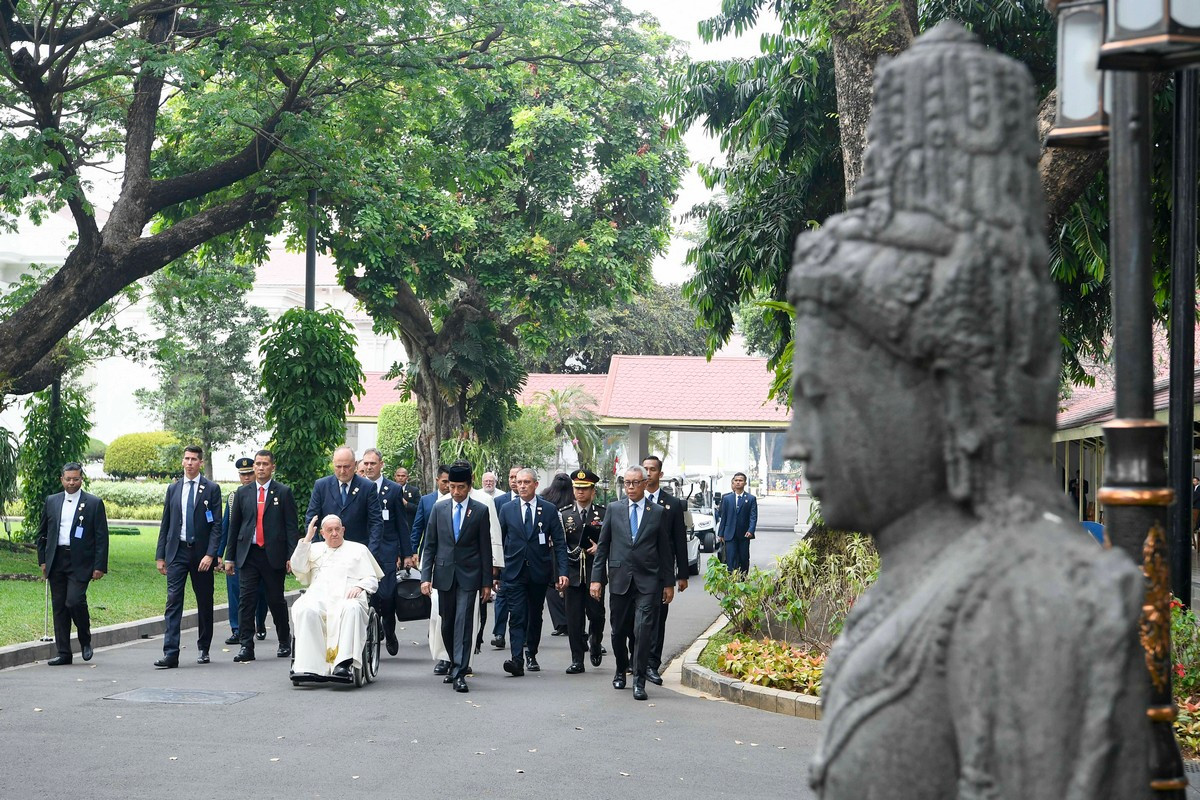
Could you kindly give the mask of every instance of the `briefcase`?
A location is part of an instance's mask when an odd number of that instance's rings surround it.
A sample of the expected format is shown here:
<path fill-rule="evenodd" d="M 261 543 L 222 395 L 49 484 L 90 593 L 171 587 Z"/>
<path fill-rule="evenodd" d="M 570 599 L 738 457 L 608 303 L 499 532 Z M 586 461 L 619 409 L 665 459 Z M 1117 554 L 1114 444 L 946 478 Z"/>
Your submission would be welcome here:
<path fill-rule="evenodd" d="M 396 617 L 400 621 L 428 620 L 431 616 L 431 597 L 422 594 L 420 574 L 407 568 L 396 572 L 395 604 L 396 608 Z"/>

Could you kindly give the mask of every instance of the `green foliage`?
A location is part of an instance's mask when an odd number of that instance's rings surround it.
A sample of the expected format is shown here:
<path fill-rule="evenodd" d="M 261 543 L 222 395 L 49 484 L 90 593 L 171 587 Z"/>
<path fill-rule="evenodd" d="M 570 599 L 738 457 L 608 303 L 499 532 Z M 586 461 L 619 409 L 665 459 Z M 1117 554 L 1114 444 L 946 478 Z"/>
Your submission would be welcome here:
<path fill-rule="evenodd" d="M 1200 678 L 1200 630 L 1197 619 L 1193 611 L 1172 597 L 1171 606 L 1171 641 L 1174 670 L 1172 677 L 1173 694 L 1179 715 L 1174 725 L 1176 736 L 1185 757 L 1195 759 L 1200 753 Z"/>
<path fill-rule="evenodd" d="M 722 671 L 751 684 L 811 695 L 819 695 L 826 654 L 821 652 L 812 653 L 784 642 L 768 639 L 757 640 L 736 639 L 726 644 L 721 654 Z"/>
<path fill-rule="evenodd" d="M 490 443 L 482 442 L 468 431 L 454 438 L 443 440 L 439 449 L 441 461 L 447 464 L 459 459 L 465 459 L 473 464 L 477 475 L 489 470 L 505 475 L 511 466 L 518 465 L 537 470 L 548 468 L 555 456 L 558 438 L 555 432 L 555 423 L 543 408 L 536 406 L 520 406 L 519 415 L 511 421 L 498 441 Z"/>
<path fill-rule="evenodd" d="M 160 512 L 169 483 L 132 481 L 94 481 L 89 487 L 89 491 L 104 500 L 111 516 L 113 514 L 112 509 L 119 507 L 148 506 L 159 506 Z"/>
<path fill-rule="evenodd" d="M 777 568 L 774 574 L 754 567 L 747 573 L 733 573 L 715 558 L 709 559 L 705 580 L 705 589 L 716 596 L 734 631 L 749 636 L 765 635 L 771 638 L 804 643 L 812 651 L 827 653 L 856 600 L 878 576 L 879 557 L 867 536 L 817 528 L 777 559 Z"/>
<path fill-rule="evenodd" d="M 247 304 L 246 295 L 253 285 L 254 271 L 251 266 L 238 266 L 218 257 L 208 261 L 193 257 L 175 262 L 150 278 L 149 317 L 165 333 L 151 344 L 151 353 L 159 387 L 135 392 L 138 401 L 148 413 L 159 415 L 167 429 L 177 432 L 182 438 L 200 443 L 208 459 L 216 447 L 248 439 L 261 429 L 262 419 L 255 367 L 248 358 L 258 331 L 267 318 L 264 310 Z"/>
<path fill-rule="evenodd" d="M 61 469 L 64 464 L 74 461 L 81 462 L 87 450 L 91 425 L 90 416 L 94 407 L 82 389 L 67 385 L 57 392 L 53 388 L 34 393 L 25 403 L 25 438 L 21 445 L 18 463 L 24 509 L 23 538 L 30 541 L 36 537 L 45 498 L 61 490 Z"/>
<path fill-rule="evenodd" d="M 0 426 L 0 517 L 8 514 L 7 506 L 19 498 L 18 483 L 20 445 L 14 433 Z M 5 519 L 4 524 L 8 538 L 12 539 L 12 530 L 9 522 Z"/>
<path fill-rule="evenodd" d="M 562 455 L 565 446 L 570 443 L 577 454 L 580 468 L 593 469 L 597 468 L 597 457 L 602 438 L 598 423 L 599 418 L 594 409 L 599 401 L 578 386 L 573 385 L 560 390 L 554 389 L 534 394 L 533 403 L 544 410 L 553 422 L 556 441 L 555 470 L 563 469 Z"/>
<path fill-rule="evenodd" d="M 292 487 L 299 508 L 305 508 L 314 482 L 328 472 L 329 457 L 332 450 L 345 441 L 345 417 L 354 398 L 362 397 L 364 377 L 355 352 L 356 340 L 352 326 L 338 310 L 328 309 L 319 312 L 291 308 L 265 329 L 265 336 L 260 346 L 262 357 L 261 388 L 267 400 L 265 419 L 272 432 L 269 448 L 274 452 L 280 481 Z"/>
<path fill-rule="evenodd" d="M 157 431 L 151 432 L 126 434 L 113 440 L 107 448 L 104 463 L 104 471 L 113 478 L 128 479 L 141 477 L 164 478 L 181 472 L 182 442 L 173 432 Z"/>
<path fill-rule="evenodd" d="M 88 447 L 85 456 L 85 461 L 103 461 L 107 450 L 107 445 L 102 441 L 93 437 L 89 437 Z"/>
<path fill-rule="evenodd" d="M 578 327 L 571 335 L 550 343 L 544 354 L 533 353 L 522 347 L 521 361 L 536 372 L 602 374 L 608 371 L 612 356 L 616 354 L 697 356 L 707 354 L 706 334 L 699 326 L 696 312 L 683 296 L 681 286 L 654 283 L 645 291 L 609 307 L 584 301 Z"/>
<path fill-rule="evenodd" d="M 420 430 L 420 422 L 416 405 L 412 402 L 385 404 L 380 410 L 378 418 L 376 447 L 382 452 L 386 468 L 385 472 L 390 473 L 400 466 L 413 469 L 417 461 L 416 441 Z"/>

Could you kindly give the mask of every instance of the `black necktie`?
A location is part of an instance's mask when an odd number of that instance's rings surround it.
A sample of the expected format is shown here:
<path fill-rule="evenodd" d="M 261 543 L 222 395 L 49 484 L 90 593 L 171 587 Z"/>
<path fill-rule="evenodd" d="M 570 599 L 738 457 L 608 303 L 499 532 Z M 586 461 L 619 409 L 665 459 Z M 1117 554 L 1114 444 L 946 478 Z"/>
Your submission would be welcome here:
<path fill-rule="evenodd" d="M 532 536 L 533 526 L 531 507 L 528 501 L 525 505 L 524 520 L 524 526 L 527 537 Z"/>
<path fill-rule="evenodd" d="M 185 522 L 185 537 L 188 544 L 194 542 L 193 521 L 195 505 L 195 480 L 188 480 L 189 487 L 186 507 Z"/>
<path fill-rule="evenodd" d="M 341 500 L 342 506 L 345 506 L 347 502 L 347 493 L 348 491 L 347 484 L 342 483 L 341 486 Z"/>

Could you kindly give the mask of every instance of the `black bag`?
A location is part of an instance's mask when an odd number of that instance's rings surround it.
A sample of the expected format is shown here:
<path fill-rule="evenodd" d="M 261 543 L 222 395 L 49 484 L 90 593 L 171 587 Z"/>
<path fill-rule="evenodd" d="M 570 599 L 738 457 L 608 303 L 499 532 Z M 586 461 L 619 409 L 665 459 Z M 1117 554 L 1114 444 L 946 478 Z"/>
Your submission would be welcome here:
<path fill-rule="evenodd" d="M 399 621 L 407 621 L 426 620 L 431 617 L 432 604 L 431 597 L 422 594 L 420 575 L 408 568 L 396 572 L 395 604 L 396 608 L 396 616 Z"/>
<path fill-rule="evenodd" d="M 726 541 L 722 538 L 717 538 L 715 549 L 715 554 L 718 561 L 723 564 L 727 564 L 726 553 Z"/>

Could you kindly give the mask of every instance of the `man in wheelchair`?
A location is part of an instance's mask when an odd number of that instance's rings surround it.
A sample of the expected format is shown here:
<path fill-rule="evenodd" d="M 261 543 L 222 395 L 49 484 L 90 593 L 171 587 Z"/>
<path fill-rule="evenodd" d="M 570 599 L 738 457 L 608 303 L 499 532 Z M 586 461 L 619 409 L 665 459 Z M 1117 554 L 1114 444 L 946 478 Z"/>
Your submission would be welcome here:
<path fill-rule="evenodd" d="M 369 616 L 368 596 L 376 590 L 383 573 L 366 545 L 345 540 L 343 524 L 339 517 L 331 514 L 321 521 L 322 542 L 312 542 L 317 530 L 317 516 L 310 521 L 305 538 L 299 541 L 291 558 L 292 570 L 299 582 L 308 586 L 307 591 L 291 606 L 292 628 L 295 637 L 293 675 L 299 677 L 305 674 L 342 681 L 352 681 L 354 668 L 361 669 Z"/>

